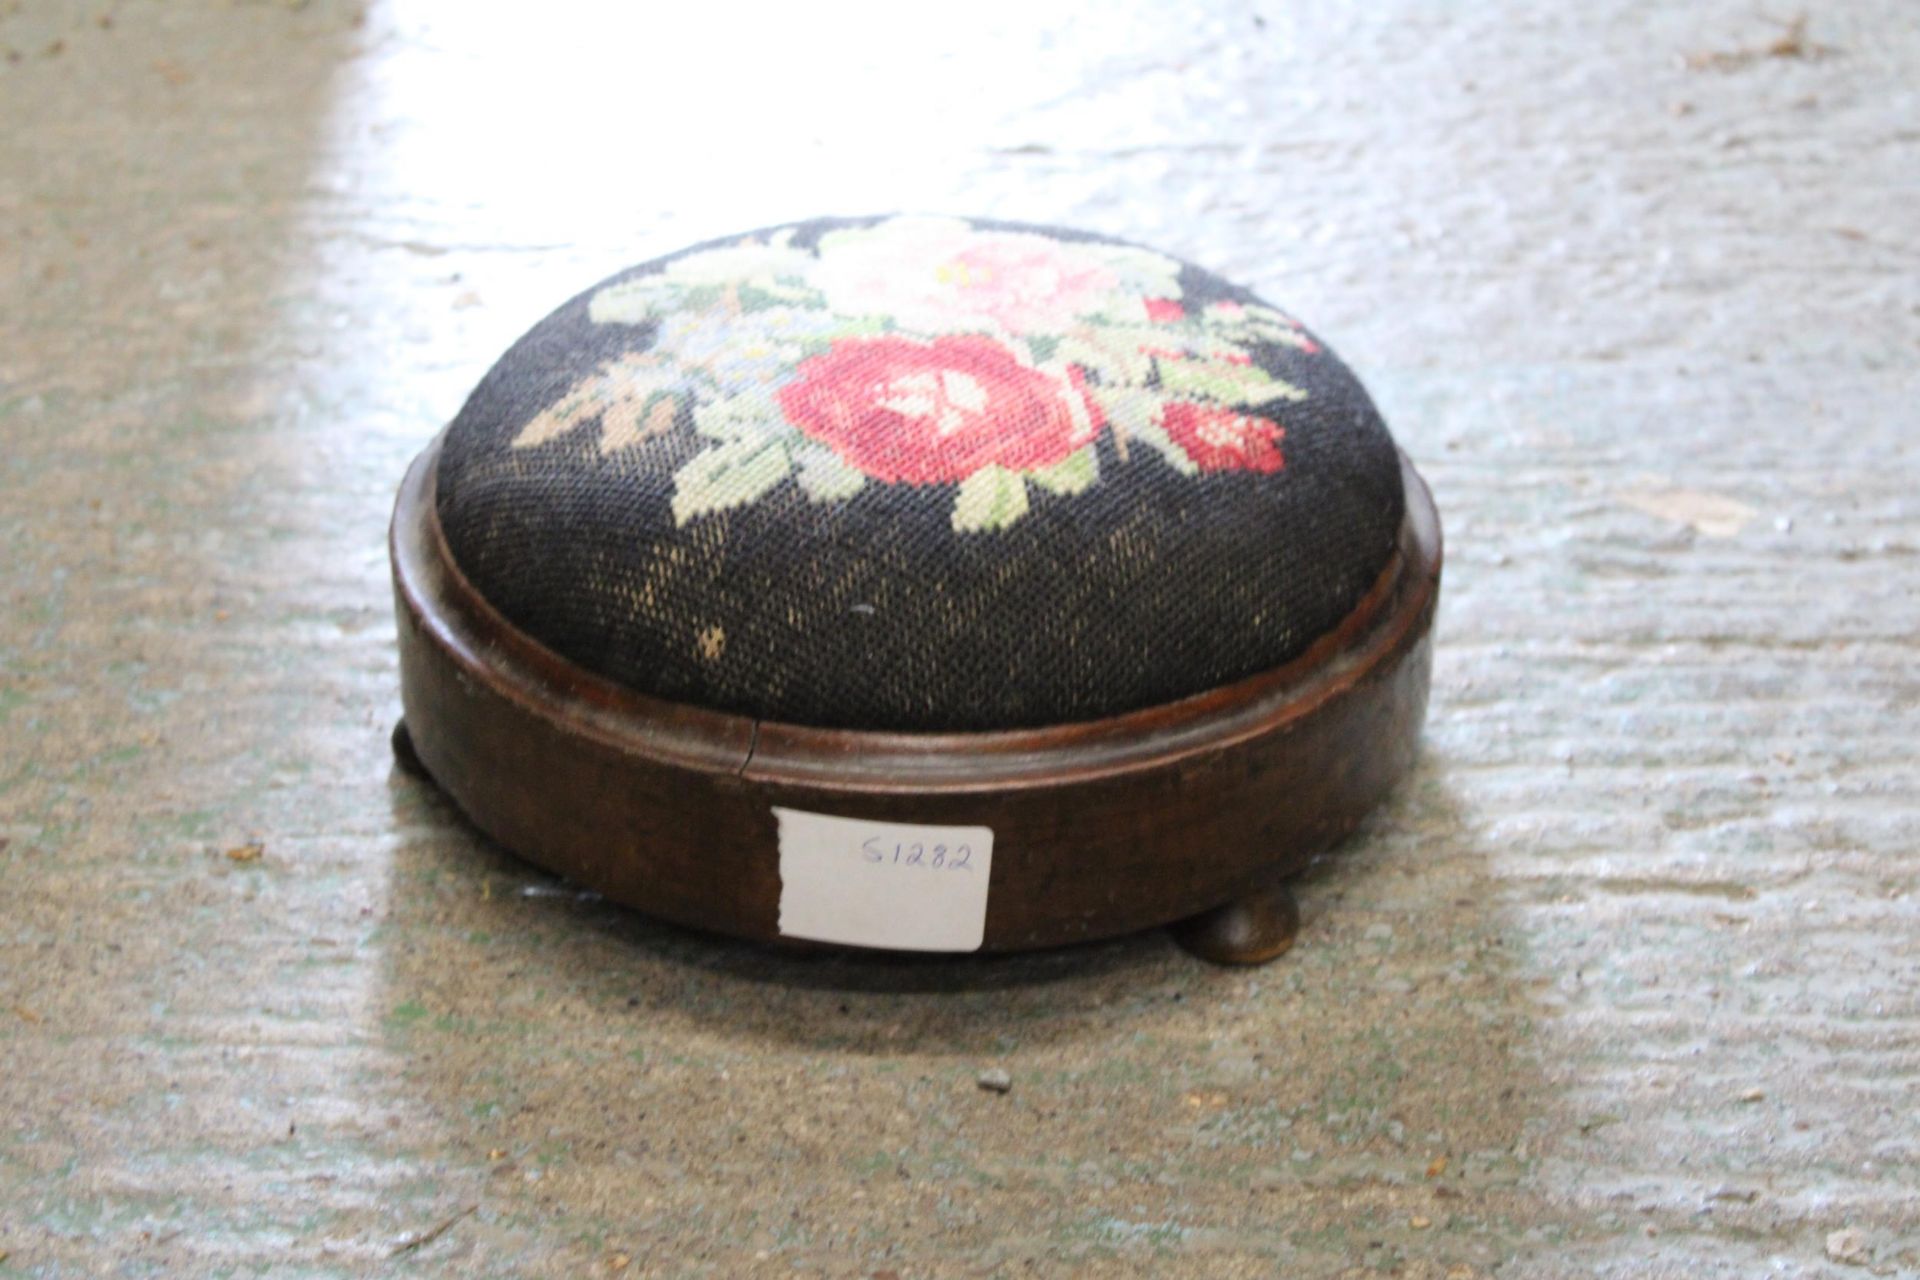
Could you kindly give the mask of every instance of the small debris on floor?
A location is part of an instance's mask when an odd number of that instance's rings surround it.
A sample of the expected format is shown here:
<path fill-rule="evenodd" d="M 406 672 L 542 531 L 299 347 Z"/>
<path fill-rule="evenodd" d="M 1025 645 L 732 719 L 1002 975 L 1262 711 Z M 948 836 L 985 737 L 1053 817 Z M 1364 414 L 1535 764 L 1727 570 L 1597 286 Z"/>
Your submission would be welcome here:
<path fill-rule="evenodd" d="M 399 1241 L 389 1253 L 389 1257 L 396 1257 L 421 1248 L 439 1238 L 465 1218 L 477 1211 L 478 1205 L 467 1206 L 423 1232 L 408 1236 Z"/>
<path fill-rule="evenodd" d="M 1756 1103 L 1764 1100 L 1766 1095 L 1764 1091 L 1756 1086 L 1742 1091 L 1738 1096 L 1738 1100 L 1743 1103 Z"/>
<path fill-rule="evenodd" d="M 1434 1158 L 1426 1168 L 1425 1175 L 1428 1179 L 1437 1178 L 1443 1174 L 1448 1166 L 1448 1156 L 1442 1155 Z"/>
<path fill-rule="evenodd" d="M 1831 1233 L 1826 1237 L 1825 1244 L 1826 1253 L 1832 1260 L 1848 1265 L 1863 1265 L 1870 1259 L 1865 1234 L 1854 1228 L 1845 1228 Z"/>
<path fill-rule="evenodd" d="M 1011 1075 L 1003 1069 L 994 1068 L 980 1072 L 976 1080 L 978 1087 L 985 1091 L 1001 1094 L 1009 1092 L 1012 1086 Z"/>
<path fill-rule="evenodd" d="M 43 1018 L 39 1013 L 31 1008 L 21 1004 L 16 1004 L 11 1007 L 14 1013 L 21 1019 L 31 1024 L 37 1025 L 43 1022 Z"/>
<path fill-rule="evenodd" d="M 1629 492 L 1619 495 L 1619 501 L 1637 510 L 1712 538 L 1730 538 L 1738 535 L 1758 513 L 1753 506 L 1722 495 L 1685 489 L 1662 489 Z"/>
<path fill-rule="evenodd" d="M 252 842 L 231 848 L 225 851 L 225 857 L 231 861 L 238 863 L 249 863 L 259 861 L 264 853 L 264 844 L 260 842 Z"/>
<path fill-rule="evenodd" d="M 1763 45 L 1738 50 L 1697 53 L 1685 55 L 1684 64 L 1688 70 L 1737 70 L 1767 59 L 1817 60 L 1835 52 L 1832 48 L 1809 40 L 1807 36 L 1808 18 L 1804 13 L 1780 24 L 1784 29 L 1779 37 Z"/>
<path fill-rule="evenodd" d="M 1432 1220 L 1428 1217 L 1420 1215 L 1415 1215 L 1409 1219 L 1409 1224 L 1412 1229 L 1419 1230 L 1425 1230 L 1432 1226 Z"/>

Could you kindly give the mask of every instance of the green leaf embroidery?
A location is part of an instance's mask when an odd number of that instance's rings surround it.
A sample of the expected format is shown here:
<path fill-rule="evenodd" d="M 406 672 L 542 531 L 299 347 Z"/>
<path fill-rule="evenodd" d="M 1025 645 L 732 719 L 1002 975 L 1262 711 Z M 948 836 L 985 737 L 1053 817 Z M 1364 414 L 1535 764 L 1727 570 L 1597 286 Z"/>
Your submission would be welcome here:
<path fill-rule="evenodd" d="M 1190 476 L 1198 474 L 1199 467 L 1159 424 L 1158 417 L 1165 400 L 1149 389 L 1116 388 L 1101 395 L 1101 404 L 1112 429 L 1119 437 L 1145 444 L 1159 453 L 1166 462 L 1181 474 Z"/>
<path fill-rule="evenodd" d="M 817 309 L 825 306 L 824 296 L 802 282 L 782 278 L 740 285 L 738 299 L 742 311 L 749 313 L 778 307 L 799 306 Z"/>
<path fill-rule="evenodd" d="M 1098 375 L 1099 379 L 1107 384 L 1144 383 L 1152 371 L 1152 359 L 1139 350 L 1139 344 L 1127 337 L 1115 339 L 1098 330 L 1086 330 L 1081 333 L 1061 339 L 1055 351 L 1055 359 L 1060 362 L 1077 365 Z"/>
<path fill-rule="evenodd" d="M 1313 351 L 1313 341 L 1293 318 L 1270 307 L 1256 307 L 1249 305 L 1236 313 L 1209 306 L 1200 317 L 1200 321 L 1212 335 L 1242 347 L 1262 342 L 1293 348 L 1297 351 Z"/>
<path fill-rule="evenodd" d="M 694 410 L 695 431 L 702 436 L 722 442 L 767 444 L 792 436 L 793 429 L 764 398 L 749 396 L 722 397 L 699 405 Z"/>
<path fill-rule="evenodd" d="M 792 463 L 784 444 L 751 439 L 724 443 L 694 456 L 675 473 L 672 509 L 676 524 L 683 525 L 694 517 L 729 509 L 759 498 L 791 473 Z"/>
<path fill-rule="evenodd" d="M 1252 407 L 1281 400 L 1294 401 L 1308 398 L 1305 391 L 1270 375 L 1255 365 L 1234 365 L 1195 361 L 1165 360 L 1158 363 L 1162 389 L 1179 398 L 1207 398 L 1229 405 Z"/>
<path fill-rule="evenodd" d="M 805 441 L 791 446 L 790 453 L 797 466 L 796 479 L 800 487 L 811 500 L 824 503 L 848 499 L 865 487 L 866 477 L 832 449 L 812 441 Z"/>
<path fill-rule="evenodd" d="M 1136 438 L 1156 450 L 1168 464 L 1181 474 L 1189 476 L 1198 475 L 1199 467 L 1180 445 L 1172 439 L 1156 419 L 1136 431 Z"/>
<path fill-rule="evenodd" d="M 1024 477 L 998 465 L 989 465 L 971 475 L 960 485 L 952 515 L 952 527 L 958 532 L 980 532 L 1005 528 L 1026 514 L 1029 507 Z"/>
<path fill-rule="evenodd" d="M 1028 478 L 1046 490 L 1064 496 L 1079 494 L 1091 487 L 1098 480 L 1098 465 L 1095 447 L 1089 444 L 1052 466 L 1026 473 Z"/>
<path fill-rule="evenodd" d="M 1210 331 L 1243 347 L 1258 342 L 1290 346 L 1302 350 L 1312 349 L 1314 345 L 1297 322 L 1277 309 L 1248 304 L 1236 311 L 1215 306 L 1206 307 L 1200 316 L 1203 325 Z"/>
<path fill-rule="evenodd" d="M 590 300 L 588 309 L 590 321 L 599 324 L 643 324 L 672 308 L 680 289 L 658 276 L 643 276 L 636 279 L 607 287 L 596 292 Z"/>
<path fill-rule="evenodd" d="M 1076 336 L 1081 342 L 1098 350 L 1120 355 L 1137 355 L 1145 350 L 1184 347 L 1191 337 L 1179 328 L 1150 326 L 1141 324 L 1110 324 L 1082 329 Z"/>
<path fill-rule="evenodd" d="M 1179 264 L 1155 252 L 1130 246 L 1102 245 L 1095 250 L 1118 277 L 1117 285 L 1110 297 L 1122 313 L 1114 318 L 1124 318 L 1137 312 L 1139 298 L 1179 297 L 1181 293 L 1179 281 Z"/>
<path fill-rule="evenodd" d="M 856 338 L 880 336 L 892 331 L 895 326 L 889 318 L 874 316 L 837 316 L 834 322 L 806 344 L 824 350 L 834 341 L 845 338 Z"/>

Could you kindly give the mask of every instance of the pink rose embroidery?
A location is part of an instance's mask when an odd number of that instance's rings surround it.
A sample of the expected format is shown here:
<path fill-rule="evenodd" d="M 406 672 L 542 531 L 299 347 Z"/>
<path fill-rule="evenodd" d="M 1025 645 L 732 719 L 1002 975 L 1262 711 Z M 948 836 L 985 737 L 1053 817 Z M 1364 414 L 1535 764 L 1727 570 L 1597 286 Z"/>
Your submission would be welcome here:
<path fill-rule="evenodd" d="M 958 310 L 972 312 L 1009 333 L 1047 332 L 1073 316 L 1098 306 L 1116 287 L 1115 273 L 1099 264 L 1080 262 L 1063 246 L 1032 237 L 1010 236 L 983 236 L 944 265 L 940 273 Z"/>
<path fill-rule="evenodd" d="M 596 424 L 603 457 L 691 427 L 696 446 L 674 469 L 670 511 L 679 524 L 758 501 L 788 482 L 815 504 L 844 503 L 874 484 L 952 485 L 950 524 L 961 534 L 1006 528 L 1040 504 L 1078 496 L 1154 454 L 1181 475 L 1230 470 L 1268 476 L 1284 470 L 1283 428 L 1264 415 L 1311 395 L 1285 375 L 1287 366 L 1320 350 L 1290 315 L 1263 304 L 1189 296 L 1182 263 L 1138 247 L 946 218 L 913 215 L 827 225 L 814 234 L 795 224 L 689 252 L 598 289 L 587 306 L 590 321 L 652 335 L 651 345 L 610 358 L 524 424 L 513 444 L 527 449 Z M 1089 447 L 1111 426 L 1111 451 Z"/>
<path fill-rule="evenodd" d="M 829 446 L 865 475 L 884 482 L 923 485 L 962 481 L 990 464 L 1022 472 L 1058 463 L 1094 438 L 1104 423 L 1088 396 L 1078 367 L 1058 373 L 1021 362 L 1003 342 L 966 334 L 921 341 L 898 337 L 839 340 L 829 351 L 800 363 L 794 379 L 777 393 L 786 416 L 801 432 Z"/>
<path fill-rule="evenodd" d="M 1026 233 L 976 230 L 948 221 L 903 218 L 869 231 L 844 234 L 826 241 L 816 273 L 831 307 L 845 312 L 889 315 L 901 328 L 932 334 L 990 330 L 1011 335 L 1062 333 L 1087 315 L 1121 303 L 1120 275 L 1098 249 Z"/>
<path fill-rule="evenodd" d="M 1284 468 L 1284 458 L 1279 447 L 1285 431 L 1279 424 L 1264 418 L 1247 416 L 1227 408 L 1186 401 L 1169 401 L 1163 408 L 1159 424 L 1199 468 L 1206 471 L 1239 470 L 1272 473 Z"/>

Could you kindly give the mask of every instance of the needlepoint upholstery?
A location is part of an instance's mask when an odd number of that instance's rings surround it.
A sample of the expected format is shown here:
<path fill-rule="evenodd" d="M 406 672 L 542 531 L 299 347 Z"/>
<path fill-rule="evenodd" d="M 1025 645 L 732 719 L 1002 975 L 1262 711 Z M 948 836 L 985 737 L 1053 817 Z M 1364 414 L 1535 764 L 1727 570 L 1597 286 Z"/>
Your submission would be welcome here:
<path fill-rule="evenodd" d="M 983 731 L 1083 721 L 1177 700 L 1281 665 L 1340 622 L 1392 556 L 1405 505 L 1396 447 L 1365 391 L 1345 366 L 1291 316 L 1216 275 L 1158 252 L 1074 231 L 977 220 L 893 216 L 818 220 L 727 237 L 627 270 L 573 299 L 533 328 L 484 376 L 442 439 L 436 506 L 452 558 L 476 590 L 521 631 L 578 665 L 647 695 L 765 719 L 816 726 L 899 731 Z"/>

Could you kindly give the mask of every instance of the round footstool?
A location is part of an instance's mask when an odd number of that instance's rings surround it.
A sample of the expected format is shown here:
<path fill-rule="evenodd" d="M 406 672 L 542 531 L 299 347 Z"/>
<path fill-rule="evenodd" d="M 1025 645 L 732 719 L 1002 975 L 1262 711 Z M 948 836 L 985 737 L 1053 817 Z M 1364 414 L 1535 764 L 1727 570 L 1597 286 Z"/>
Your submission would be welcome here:
<path fill-rule="evenodd" d="M 1236 285 L 1162 253 L 1077 232 L 975 220 L 901 216 L 810 221 L 716 240 L 621 273 L 562 306 L 506 352 L 404 479 L 392 527 L 404 714 L 394 747 L 488 834 L 533 863 L 673 922 L 760 940 L 942 953 L 1064 945 L 1169 923 L 1198 955 L 1254 963 L 1285 951 L 1298 922 L 1284 879 L 1353 829 L 1411 764 L 1426 703 L 1441 537 L 1430 497 L 1352 373 L 1297 321 Z"/>

